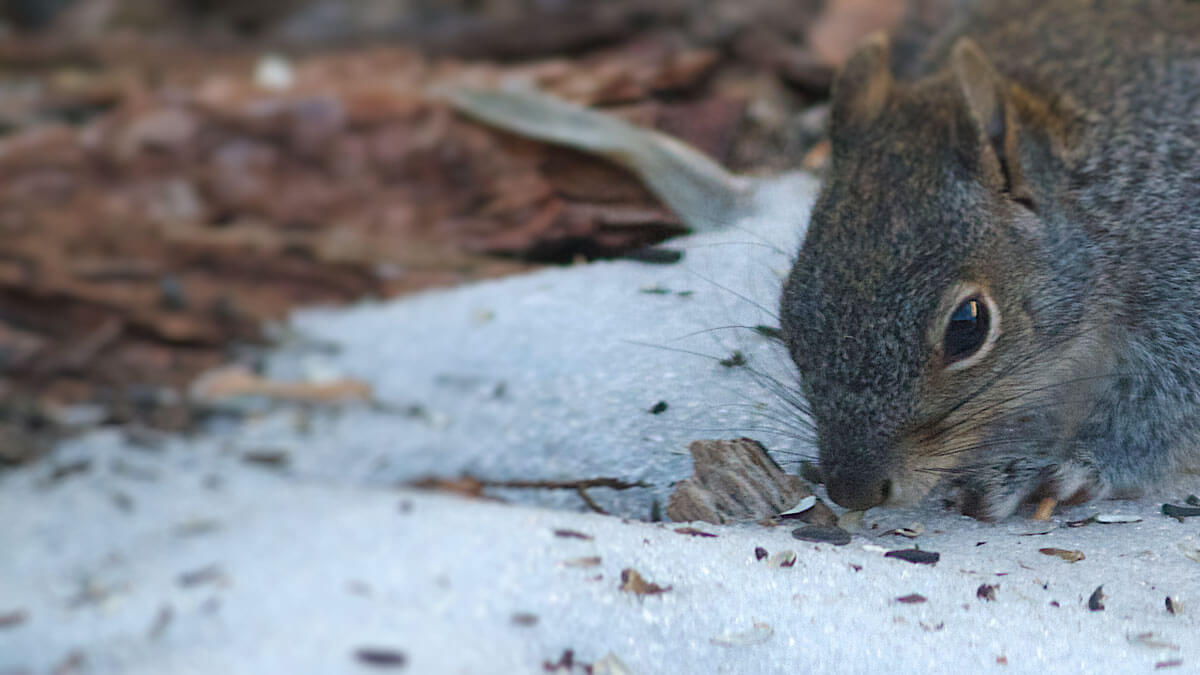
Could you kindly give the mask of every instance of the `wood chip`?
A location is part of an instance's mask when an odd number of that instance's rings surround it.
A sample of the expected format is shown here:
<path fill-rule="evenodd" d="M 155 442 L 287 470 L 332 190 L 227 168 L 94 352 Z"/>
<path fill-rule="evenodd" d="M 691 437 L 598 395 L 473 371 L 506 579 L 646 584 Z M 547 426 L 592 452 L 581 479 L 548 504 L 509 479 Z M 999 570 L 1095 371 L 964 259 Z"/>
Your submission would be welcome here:
<path fill-rule="evenodd" d="M 661 594 L 672 590 L 671 586 L 661 586 L 655 583 L 649 582 L 645 579 L 635 570 L 631 568 L 624 568 L 621 573 L 621 579 L 620 590 L 633 593 L 641 596 Z"/>
<path fill-rule="evenodd" d="M 770 456 L 760 443 L 745 438 L 734 440 L 715 440 L 695 441 L 688 446 L 694 461 L 694 475 L 678 483 L 668 502 L 666 510 L 668 517 L 677 522 L 700 521 L 716 524 L 755 521 L 773 517 L 809 496 L 811 492 L 800 478 L 787 474 Z"/>
<path fill-rule="evenodd" d="M 1083 552 L 1078 550 L 1069 550 L 1050 547 L 1038 548 L 1039 552 L 1045 555 L 1058 557 L 1070 563 L 1078 562 L 1085 559 Z"/>
<path fill-rule="evenodd" d="M 561 566 L 572 568 L 586 568 L 599 566 L 602 562 L 601 556 L 586 556 L 567 559 L 560 562 Z"/>

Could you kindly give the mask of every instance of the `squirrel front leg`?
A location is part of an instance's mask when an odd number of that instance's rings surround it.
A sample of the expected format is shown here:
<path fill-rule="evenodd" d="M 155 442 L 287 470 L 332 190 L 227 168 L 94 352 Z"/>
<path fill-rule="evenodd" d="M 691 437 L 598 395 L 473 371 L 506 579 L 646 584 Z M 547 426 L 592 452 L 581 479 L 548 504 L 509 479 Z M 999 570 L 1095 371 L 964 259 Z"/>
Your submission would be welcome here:
<path fill-rule="evenodd" d="M 1000 520 L 1014 513 L 1021 504 L 1035 498 L 1049 498 L 1061 503 L 1081 502 L 1105 497 L 1111 488 L 1088 451 L 1079 447 L 1070 457 L 1058 458 L 1052 455 L 1022 456 L 1008 456 L 970 467 L 954 484 L 958 491 L 957 507 L 966 515 L 988 521 Z"/>

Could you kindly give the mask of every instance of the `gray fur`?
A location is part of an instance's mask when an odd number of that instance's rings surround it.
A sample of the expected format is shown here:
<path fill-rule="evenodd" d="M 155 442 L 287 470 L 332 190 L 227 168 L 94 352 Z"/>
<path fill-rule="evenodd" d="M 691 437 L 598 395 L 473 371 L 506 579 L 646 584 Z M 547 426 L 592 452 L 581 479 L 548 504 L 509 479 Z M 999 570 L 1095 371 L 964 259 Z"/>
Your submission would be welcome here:
<path fill-rule="evenodd" d="M 1172 0 L 1128 0 L 982 1 L 931 43 L 916 79 L 891 84 L 883 111 L 867 120 L 854 117 L 855 91 L 868 86 L 869 58 L 848 70 L 835 87 L 832 167 L 782 298 L 781 325 L 816 420 L 822 465 L 850 506 L 880 502 L 883 481 L 914 485 L 913 472 L 947 473 L 960 489 L 962 510 L 982 518 L 1003 518 L 1032 496 L 1085 499 L 1129 490 L 1200 459 L 1200 3 Z M 930 329 L 943 319 L 945 294 L 955 283 L 983 280 L 1000 309 L 1001 332 L 994 350 L 975 367 L 946 374 Z M 988 142 L 988 122 L 973 113 L 948 65 L 962 37 L 971 37 L 1003 78 L 1017 151 L 1013 157 Z M 1015 198 L 1018 186 L 1032 197 L 1032 212 Z M 1020 186 L 997 181 L 1004 168 Z"/>

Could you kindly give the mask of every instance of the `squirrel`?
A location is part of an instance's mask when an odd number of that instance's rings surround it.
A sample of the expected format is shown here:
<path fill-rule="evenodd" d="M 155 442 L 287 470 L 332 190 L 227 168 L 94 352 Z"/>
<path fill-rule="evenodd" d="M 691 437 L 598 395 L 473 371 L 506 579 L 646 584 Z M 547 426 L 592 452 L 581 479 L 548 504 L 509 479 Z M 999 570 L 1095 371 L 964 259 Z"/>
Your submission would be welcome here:
<path fill-rule="evenodd" d="M 945 478 L 954 489 L 959 510 L 982 520 L 1000 519 L 1038 497 L 1068 503 L 1132 495 L 1148 482 L 1200 464 L 1200 3 L 1183 0 L 984 0 L 963 5 L 960 16 L 909 61 L 881 35 L 872 36 L 852 54 L 833 84 L 830 121 L 831 165 L 780 301 L 781 328 L 816 427 L 821 471 L 831 499 L 853 509 L 917 501 Z"/>
<path fill-rule="evenodd" d="M 670 137 L 529 89 L 521 81 L 496 91 L 449 86 L 432 90 L 460 111 L 498 128 L 603 156 L 633 171 L 695 230 L 711 230 L 761 218 L 794 218 L 803 241 L 780 295 L 780 333 L 795 364 L 817 438 L 821 472 L 831 499 L 849 509 L 916 502 L 944 479 L 955 488 L 961 511 L 984 520 L 1004 518 L 1025 501 L 1040 498 L 1066 502 L 1128 495 L 1166 473 L 1200 464 L 1200 279 L 1200 3 L 1186 0 L 952 0 L 956 16 L 940 31 L 925 25 L 902 27 L 895 40 L 873 35 L 851 56 L 834 82 L 831 107 L 832 162 L 807 226 L 787 200 L 807 180 L 794 172 L 770 179 L 736 175 Z"/>

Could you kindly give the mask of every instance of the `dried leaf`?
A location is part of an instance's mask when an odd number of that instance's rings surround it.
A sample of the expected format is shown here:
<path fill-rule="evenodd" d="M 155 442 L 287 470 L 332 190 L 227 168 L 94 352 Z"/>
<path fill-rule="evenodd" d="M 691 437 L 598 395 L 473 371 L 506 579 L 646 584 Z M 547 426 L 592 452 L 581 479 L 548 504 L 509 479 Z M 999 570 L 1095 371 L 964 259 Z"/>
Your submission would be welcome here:
<path fill-rule="evenodd" d="M 652 595 L 664 593 L 673 589 L 670 585 L 664 587 L 646 580 L 635 570 L 631 568 L 624 568 L 621 573 L 621 581 L 620 590 L 634 593 L 640 596 Z"/>
<path fill-rule="evenodd" d="M 1078 550 L 1069 550 L 1050 547 L 1045 548 L 1038 548 L 1039 552 L 1045 555 L 1058 557 L 1070 563 L 1078 562 L 1085 559 L 1083 552 Z"/>
<path fill-rule="evenodd" d="M 695 537 L 710 538 L 716 538 L 718 535 L 700 530 L 692 527 L 682 527 L 674 529 L 674 532 Z"/>

